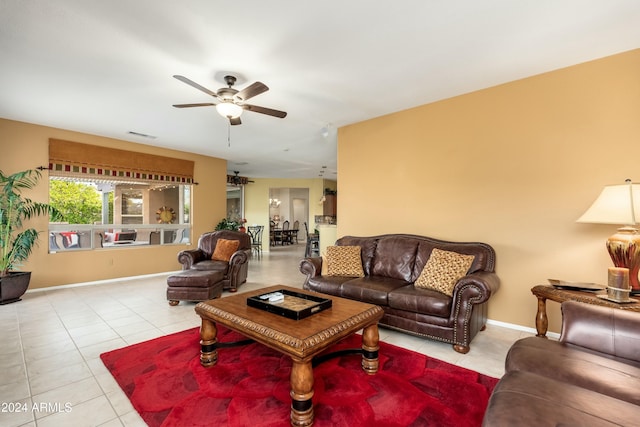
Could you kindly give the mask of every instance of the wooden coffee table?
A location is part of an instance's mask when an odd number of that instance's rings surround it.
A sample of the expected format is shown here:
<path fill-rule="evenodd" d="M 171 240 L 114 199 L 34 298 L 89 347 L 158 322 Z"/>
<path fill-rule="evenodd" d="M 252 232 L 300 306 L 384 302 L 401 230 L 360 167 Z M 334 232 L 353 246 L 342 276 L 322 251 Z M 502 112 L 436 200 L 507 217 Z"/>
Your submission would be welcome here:
<path fill-rule="evenodd" d="M 383 315 L 383 309 L 377 306 L 337 297 L 322 295 L 301 289 L 278 285 L 258 290 L 207 301 L 197 304 L 195 309 L 202 319 L 201 336 L 201 365 L 207 367 L 215 366 L 218 357 L 217 332 L 216 324 L 221 324 L 277 351 L 291 357 L 293 363 L 290 376 L 291 396 L 292 400 L 290 421 L 292 426 L 311 426 L 314 418 L 312 401 L 314 384 L 312 362 L 313 358 L 346 337 L 362 329 L 362 369 L 369 374 L 375 374 L 378 369 L 378 354 L 379 344 L 378 322 Z M 300 320 L 294 320 L 256 308 L 247 306 L 247 298 L 275 291 L 282 289 L 332 299 L 332 307 Z"/>

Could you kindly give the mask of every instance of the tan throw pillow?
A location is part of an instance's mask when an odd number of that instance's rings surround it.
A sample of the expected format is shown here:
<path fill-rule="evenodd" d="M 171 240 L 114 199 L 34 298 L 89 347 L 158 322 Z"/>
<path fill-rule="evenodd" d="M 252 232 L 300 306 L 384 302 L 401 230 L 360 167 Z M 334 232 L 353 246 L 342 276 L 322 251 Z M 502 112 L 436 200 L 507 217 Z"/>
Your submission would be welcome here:
<path fill-rule="evenodd" d="M 423 270 L 414 285 L 419 288 L 430 289 L 452 296 L 455 285 L 460 278 L 466 275 L 474 260 L 475 256 L 460 254 L 455 252 L 445 251 L 434 248 Z"/>
<path fill-rule="evenodd" d="M 224 261 L 228 262 L 233 254 L 236 252 L 239 246 L 240 242 L 239 240 L 230 240 L 221 238 L 217 240 L 213 255 L 212 256 L 212 260 Z"/>
<path fill-rule="evenodd" d="M 327 276 L 363 277 L 364 275 L 361 258 L 361 250 L 360 246 L 330 246 L 326 248 L 327 266 Z"/>

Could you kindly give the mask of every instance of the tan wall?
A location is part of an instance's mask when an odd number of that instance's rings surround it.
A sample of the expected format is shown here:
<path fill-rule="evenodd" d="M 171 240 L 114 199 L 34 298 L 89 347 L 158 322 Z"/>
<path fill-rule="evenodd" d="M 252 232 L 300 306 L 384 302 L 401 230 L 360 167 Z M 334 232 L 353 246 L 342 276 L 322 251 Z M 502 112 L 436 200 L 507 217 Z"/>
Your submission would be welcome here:
<path fill-rule="evenodd" d="M 338 142 L 338 235 L 368 235 L 403 232 L 430 236 L 447 240 L 482 241 L 491 244 L 497 251 L 497 270 L 502 282 L 500 290 L 490 301 L 489 319 L 533 327 L 536 307 L 530 288 L 551 278 L 606 284 L 607 267 L 612 265 L 605 248 L 605 239 L 615 231 L 616 226 L 579 224 L 574 221 L 591 205 L 605 184 L 622 184 L 627 177 L 640 182 L 640 49 L 510 83 L 340 128 Z M 559 332 L 559 305 L 549 301 L 550 330 Z"/>
<path fill-rule="evenodd" d="M 189 160 L 195 161 L 195 180 L 200 184 L 193 187 L 192 225 L 191 246 L 183 245 L 137 247 L 48 254 L 47 236 L 47 218 L 41 218 L 32 221 L 36 229 L 44 232 L 34 252 L 22 269 L 33 273 L 30 288 L 42 288 L 51 286 L 178 270 L 182 268 L 175 257 L 180 250 L 195 246 L 198 237 L 204 232 L 212 230 L 218 219 L 225 216 L 226 196 L 226 160 L 138 144 L 65 130 L 0 119 L 0 168 L 5 174 L 48 165 L 48 138 L 54 138 Z M 38 187 L 26 194 L 32 199 L 43 202 L 48 201 L 48 185 L 44 178 Z"/>

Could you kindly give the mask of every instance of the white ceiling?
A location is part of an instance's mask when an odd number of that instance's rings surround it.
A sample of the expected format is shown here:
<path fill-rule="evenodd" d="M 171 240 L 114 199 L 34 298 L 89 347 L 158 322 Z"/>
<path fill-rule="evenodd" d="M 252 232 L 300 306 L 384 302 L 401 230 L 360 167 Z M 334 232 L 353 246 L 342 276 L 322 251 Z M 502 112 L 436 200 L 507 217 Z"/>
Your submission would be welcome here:
<path fill-rule="evenodd" d="M 391 1 L 351 0 L 245 0 L 236 2 L 212 0 L 0 0 L 0 117 L 228 159 L 228 169 L 250 177 L 312 178 L 320 176 L 336 180 L 336 131 L 338 127 L 510 81 L 640 47 L 640 0 L 397 0 Z M 213 98 L 171 77 L 179 73 L 214 91 L 222 87 L 225 70 L 239 75 L 238 89 L 260 80 L 271 88 L 248 103 L 289 112 L 284 120 L 246 111 L 242 116 L 243 125 L 230 127 L 213 107 L 173 109 L 175 103 L 212 102 Z M 129 135 L 130 131 L 156 136 L 150 139 Z"/>

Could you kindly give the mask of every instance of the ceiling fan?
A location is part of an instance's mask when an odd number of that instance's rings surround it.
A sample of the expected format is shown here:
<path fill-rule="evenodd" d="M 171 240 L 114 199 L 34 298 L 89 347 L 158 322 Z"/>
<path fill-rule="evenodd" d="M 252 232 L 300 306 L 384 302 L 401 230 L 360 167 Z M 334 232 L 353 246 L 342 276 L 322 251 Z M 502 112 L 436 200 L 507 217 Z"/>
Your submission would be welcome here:
<path fill-rule="evenodd" d="M 228 175 L 227 178 L 227 184 L 238 185 L 250 183 L 252 183 L 255 181 L 249 180 L 247 179 L 249 178 L 239 176 L 240 171 L 233 171 L 235 175 L 233 176 Z"/>
<path fill-rule="evenodd" d="M 270 89 L 266 85 L 260 82 L 256 82 L 239 91 L 233 87 L 237 79 L 234 76 L 228 75 L 224 77 L 226 83 L 228 87 L 219 89 L 216 93 L 181 75 L 174 75 L 173 77 L 217 99 L 217 103 L 174 104 L 173 106 L 177 108 L 187 108 L 192 107 L 215 106 L 220 115 L 228 119 L 231 125 L 237 125 L 241 124 L 240 116 L 244 110 L 255 112 L 281 118 L 285 118 L 288 113 L 281 111 L 249 104 L 245 104 L 245 101 L 255 96 L 265 92 Z"/>

